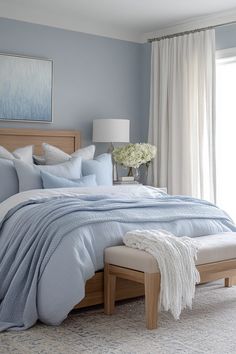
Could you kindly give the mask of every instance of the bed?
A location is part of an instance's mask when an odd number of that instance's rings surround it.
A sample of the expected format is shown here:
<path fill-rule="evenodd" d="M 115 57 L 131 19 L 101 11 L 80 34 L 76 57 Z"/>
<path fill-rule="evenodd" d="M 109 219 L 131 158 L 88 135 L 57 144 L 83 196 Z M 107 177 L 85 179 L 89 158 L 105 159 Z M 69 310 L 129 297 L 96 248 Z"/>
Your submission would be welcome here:
<path fill-rule="evenodd" d="M 73 270 L 74 265 L 67 256 L 66 248 L 62 248 L 63 241 L 58 247 L 46 265 L 38 287 L 42 294 L 49 294 L 46 311 L 42 309 L 40 319 L 44 322 L 51 324 L 59 324 L 67 315 L 72 308 L 71 303 L 76 309 L 103 303 L 103 251 L 105 247 L 117 245 L 122 243 L 122 235 L 125 231 L 139 227 L 147 227 L 147 223 L 151 223 L 156 227 L 162 225 L 165 230 L 171 225 L 179 235 L 188 234 L 194 230 L 196 238 L 202 234 L 213 234 L 219 232 L 235 232 L 236 228 L 228 217 L 221 211 L 207 202 L 194 200 L 188 197 L 176 197 L 166 196 L 162 197 L 163 193 L 157 189 L 140 186 L 116 186 L 97 189 L 86 188 L 79 190 L 73 190 L 31 191 L 19 193 L 0 204 L 0 215 L 2 210 L 9 211 L 14 210 L 15 214 L 10 216 L 17 227 L 21 222 L 24 227 L 32 227 L 29 221 L 35 210 L 46 213 L 45 217 L 50 214 L 54 217 L 54 213 L 60 213 L 65 206 L 73 215 L 80 216 L 73 219 L 70 214 L 66 215 L 63 222 L 58 230 L 58 235 L 64 227 L 80 226 L 80 234 L 81 242 L 74 253 L 70 255 L 71 259 L 78 258 L 83 264 L 80 268 L 78 275 Z M 41 154 L 41 144 L 45 142 L 54 145 L 68 153 L 72 153 L 80 147 L 80 133 L 76 131 L 54 131 L 10 129 L 0 129 L 0 144 L 10 151 L 27 144 L 35 144 L 35 154 Z M 136 297 L 144 294 L 144 289 L 142 284 L 132 282 L 128 280 L 120 279 L 117 284 L 116 300 Z M 64 307 L 62 295 L 64 296 L 65 287 L 60 280 L 63 276 L 67 282 L 66 290 L 71 299 L 67 307 Z M 79 277 L 86 280 L 85 291 L 80 289 L 80 301 L 76 302 L 76 290 L 79 285 Z M 95 218 L 94 228 L 86 239 L 87 228 L 91 218 Z M 58 309 L 58 317 L 50 321 L 50 311 L 53 307 Z M 81 205 L 75 205 L 77 193 L 81 196 Z M 208 212 L 212 213 L 212 217 L 209 223 L 205 222 Z M 180 223 L 173 221 L 177 216 L 181 214 Z M 10 224 L 6 223 L 5 232 L 5 238 Z M 37 295 L 38 306 L 40 307 L 40 295 Z M 80 254 L 80 246 L 86 251 Z M 55 291 L 54 286 L 58 287 L 56 294 L 51 291 Z M 165 218 L 166 209 L 170 216 Z M 21 215 L 21 211 L 25 206 L 26 210 Z M 105 199 L 106 195 L 110 195 L 110 199 Z M 152 214 L 152 210 L 156 210 L 156 214 Z M 107 221 L 111 221 L 111 223 L 106 226 Z M 16 228 L 16 235 L 20 231 Z M 9 217 L 7 212 L 4 217 Z M 38 221 L 36 217 L 35 221 L 36 225 Z M 96 242 L 99 237 L 100 243 Z M 113 210 L 119 211 L 115 214 Z M 107 240 L 104 233 L 105 228 Z M 182 204 L 178 204 L 180 199 Z M 135 213 L 139 209 L 139 214 Z M 145 199 L 144 203 L 141 198 Z M 173 231 L 170 227 L 169 231 Z M 110 235 L 113 239 L 109 239 Z"/>
<path fill-rule="evenodd" d="M 54 145 L 69 154 L 80 148 L 81 144 L 81 135 L 79 131 L 71 130 L 44 130 L 22 129 L 0 129 L 0 144 L 10 151 L 12 151 L 20 147 L 27 145 L 34 145 L 34 153 L 38 155 L 42 155 L 42 149 L 41 147 L 42 143 L 46 143 Z M 102 304 L 104 299 L 103 292 L 103 271 L 99 270 L 90 280 L 87 281 L 85 291 L 86 291 L 84 299 L 75 306 L 75 308 L 82 308 L 94 305 Z M 125 280 L 119 280 L 117 286 L 117 300 L 121 300 L 141 296 L 144 294 L 144 289 L 143 285 Z"/>

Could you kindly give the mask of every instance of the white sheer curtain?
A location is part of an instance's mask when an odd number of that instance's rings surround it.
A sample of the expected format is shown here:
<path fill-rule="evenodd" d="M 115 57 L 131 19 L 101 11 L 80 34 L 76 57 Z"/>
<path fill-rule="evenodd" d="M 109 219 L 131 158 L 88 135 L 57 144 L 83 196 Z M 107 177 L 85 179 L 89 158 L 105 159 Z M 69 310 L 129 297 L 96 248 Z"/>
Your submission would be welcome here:
<path fill-rule="evenodd" d="M 151 79 L 150 104 L 149 133 L 149 142 L 156 145 L 158 149 L 157 156 L 149 171 L 149 183 L 162 187 L 167 187 L 170 194 L 184 194 L 215 201 L 215 68 L 215 35 L 214 30 L 207 30 L 152 42 Z"/>

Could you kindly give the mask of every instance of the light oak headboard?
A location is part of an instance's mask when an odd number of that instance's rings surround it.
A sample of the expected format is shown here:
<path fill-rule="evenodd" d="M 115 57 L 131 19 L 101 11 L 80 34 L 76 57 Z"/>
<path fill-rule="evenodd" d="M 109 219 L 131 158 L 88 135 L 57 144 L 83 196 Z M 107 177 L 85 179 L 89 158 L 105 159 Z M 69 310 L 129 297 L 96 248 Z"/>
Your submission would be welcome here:
<path fill-rule="evenodd" d="M 80 148 L 80 132 L 71 130 L 52 130 L 12 129 L 0 129 L 0 144 L 10 151 L 13 151 L 18 148 L 28 145 L 34 145 L 34 153 L 38 155 L 42 155 L 41 144 L 44 142 L 48 143 L 57 147 L 69 154 Z"/>

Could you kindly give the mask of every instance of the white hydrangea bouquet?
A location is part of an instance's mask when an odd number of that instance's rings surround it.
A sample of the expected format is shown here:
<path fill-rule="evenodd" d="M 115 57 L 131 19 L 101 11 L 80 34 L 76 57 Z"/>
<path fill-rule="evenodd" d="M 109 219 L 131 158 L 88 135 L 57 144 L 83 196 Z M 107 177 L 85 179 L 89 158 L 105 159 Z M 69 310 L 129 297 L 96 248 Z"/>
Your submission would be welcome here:
<path fill-rule="evenodd" d="M 132 168 L 137 169 L 142 165 L 146 165 L 147 169 L 152 160 L 155 156 L 157 151 L 156 146 L 150 144 L 144 143 L 136 143 L 134 144 L 128 144 L 124 146 L 116 148 L 113 151 L 113 158 L 115 162 L 123 166 L 124 167 L 129 168 L 128 176 L 132 175 Z"/>

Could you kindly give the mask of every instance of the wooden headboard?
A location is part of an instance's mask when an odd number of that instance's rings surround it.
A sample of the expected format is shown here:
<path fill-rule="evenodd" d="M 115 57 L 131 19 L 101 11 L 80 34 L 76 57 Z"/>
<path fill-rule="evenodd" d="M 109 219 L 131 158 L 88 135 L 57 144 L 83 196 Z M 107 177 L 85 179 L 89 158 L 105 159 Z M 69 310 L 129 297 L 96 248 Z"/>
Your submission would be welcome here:
<path fill-rule="evenodd" d="M 38 155 L 42 155 L 41 144 L 44 142 L 48 143 L 57 147 L 69 154 L 80 148 L 80 132 L 71 130 L 49 130 L 15 129 L 0 129 L 0 145 L 4 146 L 7 150 L 12 151 L 18 148 L 28 145 L 34 145 L 34 153 Z"/>

